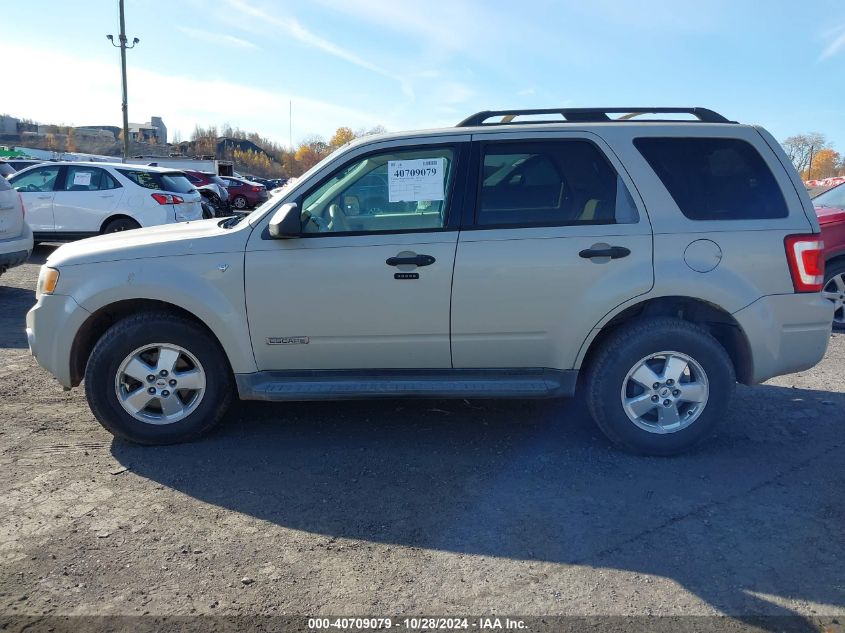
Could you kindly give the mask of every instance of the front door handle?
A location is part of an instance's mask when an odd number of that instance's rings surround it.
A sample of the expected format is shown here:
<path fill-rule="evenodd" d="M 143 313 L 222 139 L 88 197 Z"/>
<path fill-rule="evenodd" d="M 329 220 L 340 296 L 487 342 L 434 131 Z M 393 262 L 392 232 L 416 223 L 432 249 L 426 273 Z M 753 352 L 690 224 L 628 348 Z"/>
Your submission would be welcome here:
<path fill-rule="evenodd" d="M 386 264 L 390 266 L 409 265 L 415 265 L 419 267 L 431 265 L 436 261 L 433 256 L 420 254 L 420 255 L 401 257 L 391 257 L 386 260 Z"/>
<path fill-rule="evenodd" d="M 608 246 L 610 247 L 598 248 L 592 247 L 579 252 L 580 257 L 589 259 L 596 258 L 604 258 L 617 259 L 627 257 L 632 252 L 628 248 L 617 246 Z"/>
<path fill-rule="evenodd" d="M 40 195 L 36 197 L 39 199 L 48 199 L 52 197 L 51 195 Z"/>

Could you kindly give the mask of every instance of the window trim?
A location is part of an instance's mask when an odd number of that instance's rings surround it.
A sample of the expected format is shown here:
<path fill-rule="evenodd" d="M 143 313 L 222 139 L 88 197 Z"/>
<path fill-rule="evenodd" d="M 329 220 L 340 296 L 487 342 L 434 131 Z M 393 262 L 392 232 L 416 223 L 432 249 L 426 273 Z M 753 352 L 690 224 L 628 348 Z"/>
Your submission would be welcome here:
<path fill-rule="evenodd" d="M 534 223 L 519 222 L 515 223 L 485 224 L 479 223 L 481 194 L 483 183 L 483 157 L 487 145 L 518 145 L 584 142 L 592 145 L 623 185 L 629 190 L 627 183 L 601 146 L 592 139 L 585 136 L 569 136 L 565 137 L 525 137 L 502 139 L 473 140 L 473 163 L 471 167 L 471 176 L 476 182 L 467 182 L 467 191 L 474 191 L 475 200 L 473 205 L 466 204 L 467 210 L 461 230 L 497 230 L 565 227 L 590 226 L 636 226 L 642 222 L 643 214 L 637 204 L 633 192 L 627 190 L 638 218 L 635 222 L 620 223 L 613 220 L 564 221 Z"/>
<path fill-rule="evenodd" d="M 788 220 L 792 214 L 789 202 L 776 173 L 772 168 L 769 162 L 757 146 L 747 139 L 739 136 L 678 136 L 657 134 L 653 135 L 636 136 L 631 138 L 631 144 L 645 164 L 651 171 L 657 182 L 662 186 L 669 198 L 674 204 L 684 221 L 699 225 L 717 222 L 772 222 Z M 785 215 L 770 217 L 758 217 L 705 218 L 701 219 L 688 216 L 651 162 L 636 142 L 640 140 L 656 140 L 697 141 L 708 140 L 738 141 L 751 148 L 768 171 L 784 205 Z"/>
<path fill-rule="evenodd" d="M 371 156 L 382 154 L 445 148 L 452 149 L 454 156 L 454 174 L 446 195 L 445 221 L 443 227 L 402 229 L 379 231 L 353 231 L 318 233 L 301 233 L 299 238 L 313 238 L 394 235 L 421 233 L 442 233 L 460 230 L 463 213 L 467 176 L 468 147 L 471 141 L 452 141 L 448 142 L 405 145 L 397 145 L 392 147 L 375 149 L 355 156 L 349 160 L 341 163 L 323 178 L 301 193 L 294 200 L 301 214 L 303 200 L 338 173 L 354 163 L 359 162 Z M 261 239 L 270 239 L 269 234 Z M 462 172 L 465 176 L 462 180 L 460 176 Z"/>

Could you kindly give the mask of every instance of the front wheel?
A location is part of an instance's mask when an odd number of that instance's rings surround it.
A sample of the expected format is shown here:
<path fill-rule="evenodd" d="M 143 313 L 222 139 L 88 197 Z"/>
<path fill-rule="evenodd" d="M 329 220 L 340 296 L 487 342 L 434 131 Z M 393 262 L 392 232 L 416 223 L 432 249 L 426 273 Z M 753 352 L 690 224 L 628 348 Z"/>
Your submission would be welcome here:
<path fill-rule="evenodd" d="M 683 452 L 711 433 L 724 416 L 734 392 L 736 379 L 732 361 L 723 347 L 707 330 L 695 324 L 672 318 L 658 318 L 622 327 L 605 341 L 588 368 L 586 387 L 588 407 L 597 424 L 609 439 L 623 448 L 636 453 L 655 455 L 671 455 Z"/>
<path fill-rule="evenodd" d="M 120 321 L 108 329 L 92 350 L 85 372 L 85 391 L 91 410 L 100 423 L 113 434 L 136 443 L 155 445 L 175 443 L 190 440 L 206 432 L 222 418 L 232 398 L 233 384 L 227 360 L 218 343 L 208 331 L 189 320 L 171 314 L 155 312 L 139 314 Z"/>

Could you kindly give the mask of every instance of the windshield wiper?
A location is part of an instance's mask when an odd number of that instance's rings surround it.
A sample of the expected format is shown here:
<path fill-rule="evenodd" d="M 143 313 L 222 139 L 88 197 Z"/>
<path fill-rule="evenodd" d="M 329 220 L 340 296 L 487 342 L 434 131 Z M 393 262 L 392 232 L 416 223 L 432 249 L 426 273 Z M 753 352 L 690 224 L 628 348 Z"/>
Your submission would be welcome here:
<path fill-rule="evenodd" d="M 246 215 L 236 215 L 222 221 L 220 224 L 221 227 L 226 229 L 231 228 L 238 224 Z"/>

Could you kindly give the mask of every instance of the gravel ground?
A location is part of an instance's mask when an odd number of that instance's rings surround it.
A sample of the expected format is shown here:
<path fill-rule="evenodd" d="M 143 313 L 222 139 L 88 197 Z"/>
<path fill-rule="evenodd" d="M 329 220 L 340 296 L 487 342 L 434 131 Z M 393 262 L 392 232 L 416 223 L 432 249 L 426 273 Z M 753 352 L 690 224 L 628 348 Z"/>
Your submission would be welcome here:
<path fill-rule="evenodd" d="M 810 624 L 845 614 L 845 335 L 833 335 L 826 360 L 813 370 L 738 391 L 733 411 L 717 436 L 686 457 L 667 459 L 633 457 L 613 450 L 593 426 L 581 401 L 388 401 L 304 404 L 239 403 L 210 437 L 189 445 L 147 449 L 115 440 L 94 421 L 80 389 L 64 392 L 29 356 L 23 331 L 25 311 L 32 305 L 38 266 L 52 249 L 42 245 L 29 263 L 0 277 L 0 615 L 189 614 L 436 614 L 691 615 L 800 615 Z"/>

